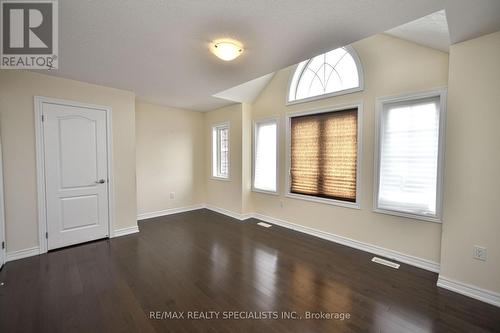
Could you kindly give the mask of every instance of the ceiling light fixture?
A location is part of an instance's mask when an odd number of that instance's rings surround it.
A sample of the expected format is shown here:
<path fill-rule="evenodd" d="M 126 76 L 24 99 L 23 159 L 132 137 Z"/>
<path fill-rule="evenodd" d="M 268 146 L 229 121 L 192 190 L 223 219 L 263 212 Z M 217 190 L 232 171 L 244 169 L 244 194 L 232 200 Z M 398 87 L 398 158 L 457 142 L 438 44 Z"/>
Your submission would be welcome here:
<path fill-rule="evenodd" d="M 225 39 L 223 40 L 217 40 L 212 42 L 210 46 L 211 52 L 221 59 L 225 61 L 229 61 L 233 60 L 242 54 L 243 50 L 242 44 L 234 40 Z"/>

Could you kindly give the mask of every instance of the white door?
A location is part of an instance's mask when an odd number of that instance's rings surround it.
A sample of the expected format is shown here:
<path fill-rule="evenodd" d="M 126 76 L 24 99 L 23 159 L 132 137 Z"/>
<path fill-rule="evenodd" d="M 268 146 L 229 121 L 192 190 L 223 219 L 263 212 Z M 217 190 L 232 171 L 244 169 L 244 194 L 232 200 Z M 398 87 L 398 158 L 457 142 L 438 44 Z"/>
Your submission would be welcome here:
<path fill-rule="evenodd" d="M 6 250 L 5 245 L 5 221 L 4 202 L 3 179 L 3 169 L 1 143 L 0 144 L 0 269 L 5 263 Z"/>
<path fill-rule="evenodd" d="M 108 226 L 109 222 L 108 209 L 108 201 L 107 122 L 106 111 L 92 108 L 42 102 L 45 178 L 47 231 L 48 245 L 48 250 L 93 240 L 108 237 Z"/>

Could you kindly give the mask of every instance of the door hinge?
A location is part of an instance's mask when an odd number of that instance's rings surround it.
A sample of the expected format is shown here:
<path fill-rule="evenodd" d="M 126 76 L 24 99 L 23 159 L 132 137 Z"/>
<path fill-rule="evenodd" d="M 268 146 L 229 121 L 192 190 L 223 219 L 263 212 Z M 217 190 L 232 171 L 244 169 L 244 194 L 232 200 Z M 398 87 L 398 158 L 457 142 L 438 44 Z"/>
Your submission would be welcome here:
<path fill-rule="evenodd" d="M 44 119 L 44 115 L 41 115 L 41 120 L 43 123 Z"/>
<path fill-rule="evenodd" d="M 45 238 L 48 239 L 48 232 L 45 233 Z"/>
<path fill-rule="evenodd" d="M 2 241 L 1 248 L 4 249 L 5 249 L 5 241 Z"/>

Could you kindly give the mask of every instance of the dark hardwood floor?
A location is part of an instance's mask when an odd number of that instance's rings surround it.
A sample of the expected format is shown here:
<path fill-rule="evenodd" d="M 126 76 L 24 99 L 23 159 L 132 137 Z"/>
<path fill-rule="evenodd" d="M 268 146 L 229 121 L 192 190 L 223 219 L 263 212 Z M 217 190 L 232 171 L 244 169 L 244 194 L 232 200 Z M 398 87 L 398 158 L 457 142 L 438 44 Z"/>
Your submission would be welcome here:
<path fill-rule="evenodd" d="M 0 332 L 305 332 L 500 332 L 500 309 L 436 287 L 437 274 L 402 264 L 399 271 L 370 262 L 373 255 L 275 226 L 268 229 L 256 225 L 257 220 L 239 222 L 206 209 L 139 222 L 140 233 L 115 239 L 98 241 L 8 263 L 0 272 L 0 280 L 6 283 L 0 287 Z M 337 313 L 345 319 L 305 319 L 307 312 Z M 188 311 L 205 311 L 206 317 L 219 315 L 219 319 L 187 319 Z M 293 311 L 303 319 L 282 319 L 282 312 Z M 165 318 L 169 312 L 174 317 L 175 311 L 183 311 L 184 319 Z M 251 319 L 266 314 L 280 319 Z M 222 319 L 230 315 L 240 315 L 248 319 Z M 153 319 L 150 313 L 160 311 Z"/>

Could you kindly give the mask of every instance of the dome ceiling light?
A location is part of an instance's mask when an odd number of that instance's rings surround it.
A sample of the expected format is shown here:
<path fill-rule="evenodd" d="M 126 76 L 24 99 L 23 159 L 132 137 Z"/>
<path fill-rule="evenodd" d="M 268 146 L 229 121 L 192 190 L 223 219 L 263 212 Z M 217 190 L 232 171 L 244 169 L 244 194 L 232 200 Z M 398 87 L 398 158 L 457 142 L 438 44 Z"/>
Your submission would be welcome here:
<path fill-rule="evenodd" d="M 227 39 L 214 40 L 210 45 L 210 49 L 212 53 L 222 60 L 227 61 L 231 61 L 235 59 L 243 53 L 243 49 L 242 45 L 238 41 Z"/>

